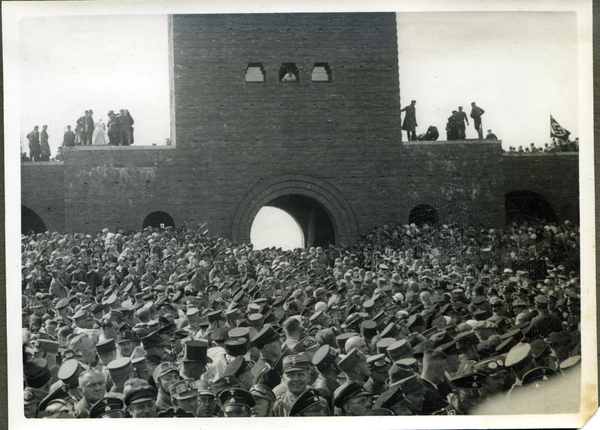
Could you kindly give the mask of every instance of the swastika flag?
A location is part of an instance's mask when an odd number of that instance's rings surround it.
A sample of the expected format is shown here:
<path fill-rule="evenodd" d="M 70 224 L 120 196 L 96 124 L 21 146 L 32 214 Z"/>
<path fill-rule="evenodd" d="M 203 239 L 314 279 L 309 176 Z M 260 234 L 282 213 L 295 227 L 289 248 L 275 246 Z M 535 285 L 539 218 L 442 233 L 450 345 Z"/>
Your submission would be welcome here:
<path fill-rule="evenodd" d="M 551 134 L 550 132 L 551 137 L 558 139 L 565 142 L 568 141 L 568 138 L 570 134 L 571 133 L 558 124 L 558 123 L 552 116 L 550 117 L 551 121 L 550 125 L 551 127 Z"/>

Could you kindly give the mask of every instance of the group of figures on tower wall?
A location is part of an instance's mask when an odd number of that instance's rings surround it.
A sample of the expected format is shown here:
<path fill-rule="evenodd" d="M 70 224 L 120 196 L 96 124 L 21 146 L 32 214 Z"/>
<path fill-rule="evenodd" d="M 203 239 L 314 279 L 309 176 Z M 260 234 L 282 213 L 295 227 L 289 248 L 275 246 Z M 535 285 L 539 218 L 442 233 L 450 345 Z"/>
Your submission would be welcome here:
<path fill-rule="evenodd" d="M 256 417 L 478 414 L 478 408 L 500 400 L 512 402 L 512 412 L 535 413 L 536 406 L 571 392 L 557 402 L 562 406 L 577 398 L 581 360 L 580 323 L 580 229 L 568 220 L 560 224 L 542 221 L 538 225 L 514 224 L 506 228 L 411 225 L 377 228 L 350 246 L 284 250 L 274 248 L 261 250 L 209 234 L 205 228 L 149 228 L 136 232 L 102 230 L 92 234 L 31 233 L 21 237 L 24 410 L 27 418 L 171 417 Z"/>
<path fill-rule="evenodd" d="M 411 104 L 402 109 L 401 112 L 405 112 L 404 120 L 401 128 L 406 131 L 408 141 L 425 140 L 437 140 L 439 133 L 436 127 L 430 126 L 425 134 L 416 135 L 416 128 L 418 125 L 416 119 L 416 101 L 412 99 Z M 454 110 L 449 118 L 446 126 L 447 140 L 462 140 L 466 139 L 466 131 L 465 122 L 469 126 L 469 120 L 462 106 L 458 106 L 458 111 Z M 473 120 L 474 127 L 478 134 L 478 140 L 483 140 L 483 132 L 481 118 L 485 111 L 479 107 L 473 101 L 470 116 Z M 492 139 L 497 140 L 497 137 L 489 130 L 486 139 Z"/>
<path fill-rule="evenodd" d="M 67 125 L 63 136 L 63 140 L 54 159 L 59 162 L 63 160 L 62 147 L 72 147 L 82 145 L 103 145 L 128 146 L 134 143 L 134 120 L 127 109 L 121 109 L 117 115 L 112 109 L 108 113 L 108 124 L 103 123 L 101 117 L 96 123 L 93 118 L 94 110 L 87 110 L 76 122 L 75 130 L 71 130 L 71 125 Z M 48 126 L 44 125 L 41 134 L 39 130 L 37 124 L 27 136 L 30 154 L 28 158 L 26 153 L 21 153 L 21 161 L 50 161 L 51 152 L 48 141 L 49 137 L 47 130 Z"/>

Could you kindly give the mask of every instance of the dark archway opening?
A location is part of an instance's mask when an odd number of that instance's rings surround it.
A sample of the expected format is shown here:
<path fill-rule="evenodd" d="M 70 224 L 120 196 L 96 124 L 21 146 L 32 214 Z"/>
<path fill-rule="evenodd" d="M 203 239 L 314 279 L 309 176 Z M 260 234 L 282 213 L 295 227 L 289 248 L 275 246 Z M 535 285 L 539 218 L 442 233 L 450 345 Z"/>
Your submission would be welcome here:
<path fill-rule="evenodd" d="M 526 222 L 530 225 L 535 225 L 539 223 L 557 222 L 557 217 L 556 213 L 548 201 L 543 197 L 533 192 L 520 190 L 511 192 L 505 195 L 505 206 L 506 220 L 507 224 L 516 223 L 520 225 Z"/>
<path fill-rule="evenodd" d="M 275 198 L 265 205 L 275 207 L 286 212 L 295 219 L 302 229 L 304 236 L 304 242 L 306 247 L 318 246 L 327 247 L 331 244 L 335 244 L 335 228 L 329 213 L 316 201 L 306 196 L 295 194 L 291 194 Z"/>
<path fill-rule="evenodd" d="M 37 233 L 42 233 L 47 231 L 46 225 L 40 217 L 32 210 L 22 205 L 21 210 L 21 233 L 27 236 L 30 232 Z"/>
<path fill-rule="evenodd" d="M 422 227 L 426 223 L 431 227 L 437 227 L 438 219 L 438 214 L 436 210 L 432 207 L 426 204 L 422 204 L 415 207 L 410 211 L 409 216 L 409 224 L 413 223 L 418 227 Z"/>
<path fill-rule="evenodd" d="M 159 212 L 154 212 L 150 214 L 144 219 L 142 229 L 144 229 L 148 227 L 157 228 L 175 227 L 174 221 L 170 215 L 165 212 L 157 211 Z"/>

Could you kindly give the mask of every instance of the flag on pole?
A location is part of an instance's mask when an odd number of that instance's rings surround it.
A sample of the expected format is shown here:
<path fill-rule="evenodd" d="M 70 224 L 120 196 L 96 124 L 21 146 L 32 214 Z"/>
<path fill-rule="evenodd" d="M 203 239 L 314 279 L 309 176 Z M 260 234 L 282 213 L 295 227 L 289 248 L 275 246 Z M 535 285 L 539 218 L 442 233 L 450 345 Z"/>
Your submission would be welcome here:
<path fill-rule="evenodd" d="M 551 132 L 550 134 L 552 138 L 555 138 L 563 142 L 567 142 L 570 134 L 570 132 L 565 129 L 561 126 L 558 123 L 552 116 L 550 116 L 551 122 L 550 124 L 551 128 Z"/>

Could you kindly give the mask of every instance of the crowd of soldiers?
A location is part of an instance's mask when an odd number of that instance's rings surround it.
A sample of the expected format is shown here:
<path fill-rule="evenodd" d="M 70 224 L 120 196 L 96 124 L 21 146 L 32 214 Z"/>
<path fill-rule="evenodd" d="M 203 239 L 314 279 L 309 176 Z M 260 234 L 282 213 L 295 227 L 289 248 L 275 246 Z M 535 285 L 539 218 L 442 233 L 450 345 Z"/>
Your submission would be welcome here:
<path fill-rule="evenodd" d="M 473 414 L 477 406 L 499 396 L 531 395 L 550 381 L 562 378 L 581 367 L 580 325 L 579 226 L 568 222 L 512 225 L 505 229 L 410 224 L 376 228 L 351 246 L 284 250 L 274 248 L 262 250 L 210 235 L 201 225 L 198 229 L 148 228 L 138 232 L 99 230 L 95 235 L 46 233 L 22 235 L 22 303 L 24 410 L 27 418 L 192 417 L 251 417 Z"/>

